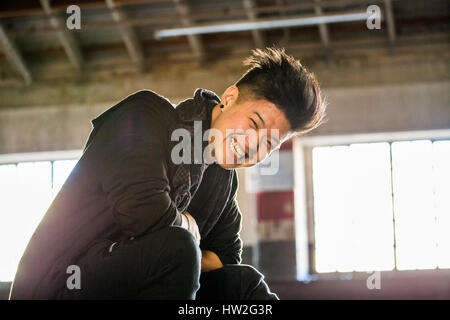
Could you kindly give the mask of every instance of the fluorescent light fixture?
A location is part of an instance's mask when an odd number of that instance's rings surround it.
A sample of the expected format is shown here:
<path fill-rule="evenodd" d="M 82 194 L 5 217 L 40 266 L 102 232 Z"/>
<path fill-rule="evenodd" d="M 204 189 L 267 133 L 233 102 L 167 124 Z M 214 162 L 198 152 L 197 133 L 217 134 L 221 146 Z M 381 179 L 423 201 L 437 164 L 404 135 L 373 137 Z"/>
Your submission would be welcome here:
<path fill-rule="evenodd" d="M 245 31 L 254 30 L 269 29 L 304 26 L 355 21 L 366 21 L 371 14 L 364 12 L 356 12 L 358 13 L 353 13 L 330 15 L 303 17 L 298 17 L 285 19 L 267 20 L 249 21 L 226 23 L 186 27 L 166 29 L 156 30 L 154 33 L 155 38 L 158 39 L 169 37 L 215 33 Z"/>

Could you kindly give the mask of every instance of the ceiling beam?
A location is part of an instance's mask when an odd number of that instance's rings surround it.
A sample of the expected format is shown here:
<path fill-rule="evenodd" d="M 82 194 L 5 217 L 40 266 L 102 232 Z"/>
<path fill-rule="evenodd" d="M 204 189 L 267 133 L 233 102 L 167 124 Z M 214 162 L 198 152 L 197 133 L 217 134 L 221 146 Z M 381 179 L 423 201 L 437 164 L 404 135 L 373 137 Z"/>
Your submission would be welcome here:
<path fill-rule="evenodd" d="M 189 43 L 197 59 L 201 61 L 205 59 L 206 53 L 203 41 L 199 35 L 187 35 Z M 190 17 L 191 11 L 188 5 L 185 0 L 174 0 L 175 8 L 177 12 L 181 17 L 181 21 L 183 26 L 188 26 L 192 25 L 192 20 Z"/>
<path fill-rule="evenodd" d="M 62 45 L 71 63 L 77 70 L 81 70 L 84 62 L 81 50 L 75 39 L 73 35 L 66 27 L 64 20 L 60 18 L 55 15 L 50 3 L 50 0 L 40 0 L 41 6 L 48 18 L 51 26 L 56 30 L 58 38 Z"/>
<path fill-rule="evenodd" d="M 32 80 L 31 74 L 24 60 L 14 42 L 8 35 L 4 28 L 0 23 L 0 43 L 7 58 L 22 76 L 24 79 L 26 84 L 29 85 L 31 84 Z"/>
<path fill-rule="evenodd" d="M 247 17 L 251 20 L 255 20 L 258 18 L 255 9 L 256 6 L 254 0 L 243 0 L 243 2 Z M 259 48 L 264 48 L 265 46 L 266 40 L 262 31 L 258 29 L 251 30 L 251 31 L 256 47 Z"/>
<path fill-rule="evenodd" d="M 298 1 L 284 4 L 282 8 L 277 4 L 275 5 L 269 5 L 255 8 L 255 12 L 258 14 L 263 13 L 271 13 L 275 11 L 283 10 L 287 13 L 304 9 L 311 9 L 315 5 L 313 0 L 307 1 Z M 39 15 L 42 11 L 40 7 L 34 5 L 27 7 L 15 5 L 10 5 L 4 8 L 0 5 L 0 17 L 8 17 L 34 15 Z M 384 0 L 328 0 L 322 3 L 322 8 L 332 8 L 341 7 L 349 5 L 361 5 L 382 4 Z M 121 1 L 115 0 L 116 4 L 120 6 L 124 6 L 136 4 L 147 4 L 168 2 L 174 0 L 119 0 Z M 83 1 L 80 1 L 79 5 L 86 9 L 97 8 L 103 8 L 105 5 L 104 0 L 87 0 Z M 68 4 L 64 2 L 56 2 L 52 7 L 54 12 L 65 12 Z M 231 8 L 225 12 L 224 16 L 235 15 L 242 13 L 242 8 Z M 210 15 L 218 16 L 217 11 L 209 13 L 208 12 L 198 13 L 192 12 L 192 18 L 199 16 L 200 17 L 207 17 Z M 394 0 L 397 1 L 408 1 L 406 0 Z M 4 1 L 6 5 L 8 3 Z"/>
<path fill-rule="evenodd" d="M 119 30 L 120 34 L 132 61 L 137 67 L 140 72 L 144 72 L 146 68 L 144 52 L 141 44 L 132 26 L 125 24 L 126 16 L 122 8 L 119 7 L 114 0 L 105 0 L 108 8 L 110 9 L 113 18 Z"/>
<path fill-rule="evenodd" d="M 394 45 L 396 41 L 396 30 L 394 17 L 392 5 L 392 1 L 390 0 L 384 0 L 386 20 L 388 31 L 389 40 L 392 45 Z"/>
<path fill-rule="evenodd" d="M 285 9 L 284 8 L 284 4 L 285 6 L 284 0 L 276 0 L 276 4 L 279 6 L 279 10 L 278 10 L 281 17 L 283 17 L 283 18 L 287 16 L 287 13 Z M 289 41 L 290 37 L 290 29 L 288 28 L 283 28 L 283 37 L 280 41 L 281 44 L 285 44 Z"/>
<path fill-rule="evenodd" d="M 276 0 L 276 5 L 257 7 L 254 8 L 255 13 L 259 16 L 263 14 L 279 12 L 282 17 L 291 15 L 300 10 L 313 10 L 317 4 L 312 0 L 305 2 L 286 3 L 282 0 Z M 179 15 L 175 11 L 172 13 L 149 17 L 128 17 L 122 24 L 130 26 L 138 26 L 159 25 L 155 28 L 161 29 L 179 25 Z M 240 8 L 231 8 L 225 12 L 215 9 L 214 11 L 190 12 L 189 17 L 192 21 L 209 19 L 216 21 L 236 19 L 242 19 L 247 16 L 242 7 Z M 330 0 L 326 1 L 321 1 L 321 9 L 328 8 L 335 10 L 346 5 L 361 5 L 365 9 L 364 5 L 375 4 L 383 5 L 383 0 Z M 106 28 L 116 27 L 116 21 L 100 20 L 98 21 L 83 21 L 83 30 L 96 30 Z M 48 28 L 44 26 L 37 29 L 31 26 L 10 31 L 10 34 L 20 36 L 34 34 L 41 34 L 50 32 L 54 32 L 53 28 Z M 125 2 L 122 0 L 119 3 L 117 0 L 114 2 L 122 7 L 130 4 L 143 2 L 145 0 L 132 0 Z M 56 3 L 52 7 L 54 14 L 61 12 L 65 12 L 66 8 L 61 7 L 61 4 Z M 83 7 L 92 8 L 99 7 L 99 3 L 93 2 L 94 6 L 89 2 L 83 3 Z M 0 17 L 9 16 L 4 12 L 0 11 Z M 105 6 L 104 0 L 102 0 L 103 6 Z M 42 13 L 42 8 L 39 12 Z"/>
<path fill-rule="evenodd" d="M 330 39 L 329 32 L 327 25 L 324 23 L 320 23 L 322 24 L 318 24 L 318 28 L 321 41 L 323 45 L 327 48 L 329 48 L 330 43 Z M 320 16 L 323 15 L 323 10 L 321 6 L 321 0 L 315 0 L 313 1 L 317 4 L 314 6 L 314 10 L 316 14 L 316 15 Z"/>

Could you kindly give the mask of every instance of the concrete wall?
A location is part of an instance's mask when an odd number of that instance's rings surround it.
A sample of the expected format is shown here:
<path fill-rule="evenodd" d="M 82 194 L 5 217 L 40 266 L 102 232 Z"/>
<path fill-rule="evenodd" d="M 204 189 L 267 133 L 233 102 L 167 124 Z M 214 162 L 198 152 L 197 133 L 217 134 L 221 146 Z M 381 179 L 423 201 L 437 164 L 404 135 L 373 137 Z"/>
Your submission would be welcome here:
<path fill-rule="evenodd" d="M 312 132 L 309 136 L 401 131 L 446 129 L 450 128 L 450 81 L 439 82 L 355 87 L 331 88 L 323 90 L 329 103 L 328 112 L 329 121 L 317 130 Z M 0 109 L 0 154 L 26 152 L 79 149 L 83 147 L 91 128 L 91 119 L 113 105 L 114 101 L 101 103 L 57 105 L 47 106 L 36 106 L 28 108 L 6 108 Z M 176 97 L 173 101 L 181 100 Z"/>

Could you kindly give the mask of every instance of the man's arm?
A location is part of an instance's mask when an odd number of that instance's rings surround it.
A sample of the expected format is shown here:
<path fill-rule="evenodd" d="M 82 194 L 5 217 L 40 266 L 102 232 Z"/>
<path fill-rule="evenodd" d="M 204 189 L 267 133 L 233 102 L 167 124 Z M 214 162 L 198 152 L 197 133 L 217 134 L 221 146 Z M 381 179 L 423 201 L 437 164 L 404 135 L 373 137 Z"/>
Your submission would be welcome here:
<path fill-rule="evenodd" d="M 203 272 L 207 272 L 215 270 L 223 267 L 223 265 L 219 257 L 214 252 L 206 250 L 202 250 L 201 267 L 201 271 Z"/>
<path fill-rule="evenodd" d="M 206 237 L 206 238 L 202 240 L 200 246 L 202 250 L 210 251 L 215 255 L 208 254 L 209 261 L 205 262 L 205 266 L 218 266 L 217 260 L 215 259 L 214 255 L 218 258 L 221 264 L 238 264 L 241 262 L 242 242 L 239 235 L 241 228 L 241 213 L 237 203 L 236 196 L 238 185 L 238 181 L 236 172 L 234 172 L 233 183 L 230 198 L 221 216 L 214 227 Z"/>
<path fill-rule="evenodd" d="M 147 106 L 152 102 L 140 97 L 128 101 L 129 105 L 125 106 L 111 115 L 111 119 L 107 120 L 108 124 L 100 130 L 106 130 L 104 134 L 108 144 L 106 149 L 108 154 L 103 164 L 101 180 L 102 188 L 113 211 L 114 217 L 126 235 L 135 236 L 173 224 L 181 225 L 181 215 L 169 196 L 170 189 L 167 174 L 167 161 L 166 157 L 168 145 L 167 130 L 164 126 L 169 124 L 162 122 L 161 118 L 154 109 Z"/>

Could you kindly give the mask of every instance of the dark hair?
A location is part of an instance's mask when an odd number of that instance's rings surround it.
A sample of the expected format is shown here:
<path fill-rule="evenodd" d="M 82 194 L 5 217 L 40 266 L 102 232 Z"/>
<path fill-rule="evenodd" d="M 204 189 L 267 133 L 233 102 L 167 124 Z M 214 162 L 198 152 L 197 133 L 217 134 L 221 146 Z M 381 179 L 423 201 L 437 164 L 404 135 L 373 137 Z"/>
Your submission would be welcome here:
<path fill-rule="evenodd" d="M 321 98 L 320 88 L 315 76 L 304 68 L 300 62 L 291 56 L 285 53 L 284 49 L 273 47 L 262 50 L 260 49 L 253 50 L 251 56 L 244 60 L 244 64 L 250 66 L 246 73 L 239 79 L 235 85 L 239 88 L 239 98 L 246 99 L 265 99 L 275 104 L 279 109 L 283 111 L 291 126 L 292 130 L 303 133 L 311 130 L 323 123 L 325 116 L 326 102 Z"/>

